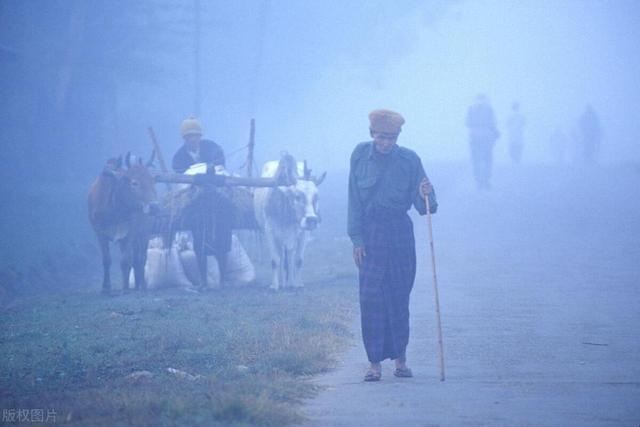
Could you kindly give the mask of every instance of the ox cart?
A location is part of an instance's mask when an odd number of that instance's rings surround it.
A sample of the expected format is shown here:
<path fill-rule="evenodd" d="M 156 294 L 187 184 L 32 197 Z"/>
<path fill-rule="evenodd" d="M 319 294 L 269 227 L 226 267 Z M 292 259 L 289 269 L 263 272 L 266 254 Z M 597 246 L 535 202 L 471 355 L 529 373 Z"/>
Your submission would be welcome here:
<path fill-rule="evenodd" d="M 200 278 L 200 286 L 207 286 L 207 255 L 218 255 L 214 249 L 217 237 L 215 233 L 221 217 L 230 218 L 235 222 L 227 225 L 231 228 L 257 229 L 253 206 L 252 194 L 248 189 L 255 187 L 272 187 L 292 185 L 295 179 L 285 173 L 277 173 L 274 177 L 264 178 L 238 177 L 219 174 L 212 168 L 206 167 L 206 173 L 187 175 L 165 173 L 156 173 L 149 169 L 153 159 L 144 164 L 140 158 L 133 162 L 129 154 L 124 158 L 110 159 L 92 186 L 88 196 L 89 219 L 98 239 L 102 255 L 104 273 L 102 287 L 104 293 L 110 293 L 111 288 L 110 273 L 111 259 L 108 242 L 118 242 L 122 253 L 120 266 L 122 273 L 124 290 L 129 290 L 129 276 L 133 268 L 136 288 L 146 288 L 144 272 L 148 242 L 152 235 L 161 235 L 165 244 L 171 244 L 177 231 L 188 231 L 192 233 Z M 154 183 L 168 183 L 172 187 L 163 203 L 157 204 L 153 203 L 157 198 Z"/>
<path fill-rule="evenodd" d="M 239 177 L 218 173 L 213 167 L 200 164 L 183 174 L 164 173 L 155 175 L 155 182 L 171 184 L 171 188 L 161 200 L 159 206 L 154 215 L 153 234 L 162 236 L 163 248 L 171 248 L 177 231 L 190 231 L 199 277 L 194 282 L 201 287 L 207 287 L 207 282 L 213 280 L 208 275 L 207 256 L 214 256 L 217 263 L 220 282 L 225 280 L 227 271 L 226 266 L 233 260 L 228 258 L 232 246 L 240 246 L 239 242 L 234 242 L 231 230 L 260 230 L 254 210 L 252 188 L 271 188 L 281 186 L 288 186 L 293 184 L 285 173 L 280 173 L 276 176 L 268 178 Z"/>

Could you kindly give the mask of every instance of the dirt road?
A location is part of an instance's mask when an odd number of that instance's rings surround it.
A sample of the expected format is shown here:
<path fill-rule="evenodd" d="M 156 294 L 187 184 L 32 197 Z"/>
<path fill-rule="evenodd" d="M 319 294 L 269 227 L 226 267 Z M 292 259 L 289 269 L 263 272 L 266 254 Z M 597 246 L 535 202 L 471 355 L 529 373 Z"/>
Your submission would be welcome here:
<path fill-rule="evenodd" d="M 493 191 L 479 193 L 453 170 L 435 170 L 430 174 L 439 191 L 441 210 L 433 219 L 445 340 L 446 382 L 439 382 L 432 284 L 423 219 L 415 217 L 419 264 L 411 305 L 412 336 L 408 351 L 409 364 L 415 373 L 415 379 L 393 378 L 391 361 L 384 362 L 381 383 L 362 383 L 367 360 L 358 336 L 339 369 L 318 380 L 326 389 L 307 406 L 308 426 L 572 426 L 640 426 L 640 243 L 640 170 L 631 167 L 593 171 L 546 168 L 515 169 L 506 167 L 496 173 Z"/>

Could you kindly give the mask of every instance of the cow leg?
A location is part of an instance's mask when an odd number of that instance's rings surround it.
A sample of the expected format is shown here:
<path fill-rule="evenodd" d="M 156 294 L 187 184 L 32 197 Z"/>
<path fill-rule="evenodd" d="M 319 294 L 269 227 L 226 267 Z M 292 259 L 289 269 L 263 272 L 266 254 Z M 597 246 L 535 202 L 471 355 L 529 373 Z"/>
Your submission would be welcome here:
<path fill-rule="evenodd" d="M 208 267 L 207 266 L 207 256 L 206 251 L 204 245 L 205 244 L 204 237 L 200 231 L 199 233 L 197 229 L 192 232 L 193 236 L 194 250 L 199 271 L 200 281 L 196 286 L 202 288 L 206 288 L 207 286 Z"/>
<path fill-rule="evenodd" d="M 283 270 L 283 247 L 276 244 L 275 239 L 271 230 L 266 230 L 266 238 L 269 249 L 271 256 L 272 278 L 272 282 L 269 289 L 278 291 L 282 282 Z"/>
<path fill-rule="evenodd" d="M 280 257 L 277 256 L 275 257 L 272 256 L 271 264 L 272 270 L 272 281 L 269 288 L 276 291 L 279 290 L 280 279 L 282 266 L 281 264 Z"/>
<path fill-rule="evenodd" d="M 233 224 L 234 220 L 232 214 L 234 208 L 230 199 L 216 192 L 215 197 L 216 206 L 212 211 L 214 217 L 211 225 L 213 226 L 215 231 L 214 236 L 215 236 L 214 251 L 218 263 L 219 273 L 219 283 L 222 287 L 227 284 L 227 260 L 230 249 L 231 250 L 233 238 L 232 233 Z"/>
<path fill-rule="evenodd" d="M 132 251 L 133 257 L 133 266 L 135 281 L 135 289 L 147 290 L 147 284 L 145 278 L 145 268 L 147 253 L 148 239 L 142 238 L 140 239 L 136 239 L 135 244 Z"/>
<path fill-rule="evenodd" d="M 279 280 L 280 278 L 280 287 L 286 290 L 289 285 L 289 251 L 287 247 L 283 245 L 280 265 L 281 265 L 281 269 Z"/>
<path fill-rule="evenodd" d="M 122 275 L 123 285 L 123 291 L 128 292 L 130 288 L 129 287 L 129 278 L 133 260 L 132 251 L 132 243 L 128 237 L 123 239 L 119 243 L 121 253 L 121 257 L 120 266 Z"/>
<path fill-rule="evenodd" d="M 303 231 L 297 236 L 294 260 L 292 267 L 293 271 L 293 275 L 292 286 L 296 288 L 302 288 L 304 285 L 302 278 L 302 274 L 301 270 L 303 262 L 304 257 L 304 253 L 306 245 L 306 233 L 307 232 Z"/>
<path fill-rule="evenodd" d="M 295 267 L 295 260 L 296 258 L 295 247 L 286 249 L 286 289 L 292 289 L 295 285 L 296 274 Z"/>
<path fill-rule="evenodd" d="M 278 268 L 278 289 L 282 288 L 286 289 L 287 285 L 288 277 L 288 252 L 286 246 L 283 244 L 280 249 L 280 254 Z"/>
<path fill-rule="evenodd" d="M 227 267 L 226 269 L 228 254 L 228 252 L 223 252 L 217 253 L 215 255 L 218 265 L 219 277 L 219 283 L 221 287 L 225 285 L 226 281 L 226 275 Z"/>
<path fill-rule="evenodd" d="M 112 262 L 110 254 L 109 241 L 108 237 L 97 233 L 97 237 L 99 244 L 101 253 L 103 269 L 102 294 L 109 294 L 111 289 L 110 272 L 111 262 Z"/>

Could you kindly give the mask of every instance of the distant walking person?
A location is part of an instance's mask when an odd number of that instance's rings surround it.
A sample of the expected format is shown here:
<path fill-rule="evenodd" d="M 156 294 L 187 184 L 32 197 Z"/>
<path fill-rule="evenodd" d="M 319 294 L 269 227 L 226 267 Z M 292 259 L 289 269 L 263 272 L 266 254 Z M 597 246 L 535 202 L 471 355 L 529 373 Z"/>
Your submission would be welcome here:
<path fill-rule="evenodd" d="M 470 106 L 467 112 L 466 121 L 466 125 L 469 131 L 469 139 L 473 171 L 476 182 L 479 189 L 489 189 L 493 159 L 493 146 L 499 135 L 493 110 L 486 95 L 480 93 L 476 98 L 475 103 Z"/>
<path fill-rule="evenodd" d="M 358 144 L 351 155 L 348 197 L 348 233 L 353 243 L 353 257 L 359 272 L 359 288 L 362 334 L 364 345 L 370 365 L 364 381 L 378 381 L 381 377 L 381 362 L 387 358 L 395 360 L 395 377 L 411 377 L 412 373 L 406 363 L 406 349 L 409 338 L 409 299 L 416 273 L 416 260 L 413 224 L 407 212 L 413 205 L 420 214 L 426 214 L 425 197 L 429 197 L 430 211 L 434 214 L 438 208 L 435 193 L 424 171 L 420 158 L 414 151 L 397 145 L 397 139 L 405 120 L 400 114 L 387 110 L 375 110 L 369 114 L 371 141 Z"/>
<path fill-rule="evenodd" d="M 523 134 L 526 121 L 524 116 L 520 111 L 520 107 L 518 102 L 514 102 L 512 105 L 512 110 L 510 115 L 507 120 L 506 125 L 508 135 L 509 153 L 513 163 L 520 163 L 523 149 Z"/>
<path fill-rule="evenodd" d="M 579 137 L 582 151 L 583 160 L 588 163 L 594 163 L 597 159 L 599 153 L 602 134 L 600 122 L 597 114 L 591 105 L 587 105 L 578 122 Z"/>

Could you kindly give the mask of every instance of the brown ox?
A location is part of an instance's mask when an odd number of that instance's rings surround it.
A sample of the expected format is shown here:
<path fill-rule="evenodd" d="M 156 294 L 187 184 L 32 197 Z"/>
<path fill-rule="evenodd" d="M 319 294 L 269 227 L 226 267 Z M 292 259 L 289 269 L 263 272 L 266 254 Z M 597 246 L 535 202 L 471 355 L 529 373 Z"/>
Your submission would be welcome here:
<path fill-rule="evenodd" d="M 109 160 L 103 171 L 93 184 L 88 195 L 88 207 L 89 219 L 97 237 L 102 255 L 103 271 L 102 292 L 108 294 L 111 288 L 110 275 L 111 258 L 109 247 L 109 241 L 118 242 L 122 254 L 120 265 L 123 277 L 123 288 L 126 292 L 129 288 L 129 275 L 133 267 L 136 289 L 145 289 L 144 267 L 146 262 L 147 247 L 151 230 L 151 221 L 147 213 L 149 205 L 156 200 L 156 194 L 153 177 L 148 168 L 153 160 L 153 154 L 147 165 L 143 164 L 142 159 L 132 162 L 128 152 L 122 168 L 122 157 Z"/>

